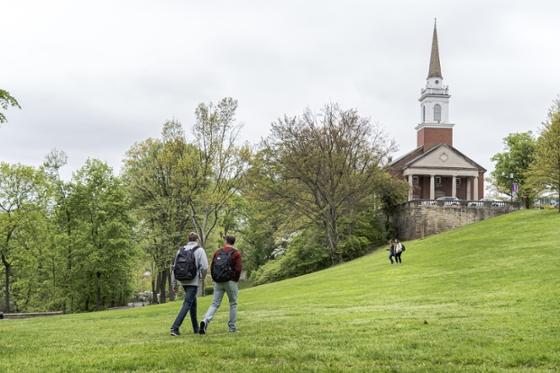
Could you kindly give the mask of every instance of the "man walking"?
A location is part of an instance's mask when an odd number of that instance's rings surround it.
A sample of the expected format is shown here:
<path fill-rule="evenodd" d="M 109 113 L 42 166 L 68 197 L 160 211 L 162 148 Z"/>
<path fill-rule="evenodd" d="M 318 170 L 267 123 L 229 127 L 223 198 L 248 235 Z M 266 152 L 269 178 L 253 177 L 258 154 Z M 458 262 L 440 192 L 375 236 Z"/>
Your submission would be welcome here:
<path fill-rule="evenodd" d="M 230 308 L 228 326 L 230 332 L 236 332 L 237 306 L 238 283 L 242 269 L 242 261 L 240 252 L 232 246 L 235 244 L 235 237 L 228 235 L 225 239 L 224 247 L 214 253 L 211 266 L 211 274 L 214 282 L 213 301 L 200 325 L 199 330 L 199 334 L 206 334 L 207 327 L 220 305 L 224 295 L 227 294 Z"/>
<path fill-rule="evenodd" d="M 187 313 L 190 312 L 192 327 L 195 334 L 199 332 L 197 316 L 197 292 L 200 281 L 206 276 L 208 269 L 208 262 L 206 254 L 203 248 L 198 245 L 198 235 L 192 231 L 188 237 L 188 243 L 183 247 L 178 250 L 174 260 L 172 276 L 172 286 L 175 293 L 177 292 L 177 282 L 179 282 L 183 288 L 185 293 L 185 297 L 181 308 L 170 330 L 171 337 L 180 335 L 179 329 Z"/>

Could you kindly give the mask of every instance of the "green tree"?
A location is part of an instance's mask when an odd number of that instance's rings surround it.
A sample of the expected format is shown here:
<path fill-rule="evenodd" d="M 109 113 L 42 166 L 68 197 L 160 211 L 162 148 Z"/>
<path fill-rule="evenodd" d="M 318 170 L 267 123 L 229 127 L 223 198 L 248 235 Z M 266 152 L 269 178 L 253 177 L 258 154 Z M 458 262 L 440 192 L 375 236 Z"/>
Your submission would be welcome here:
<path fill-rule="evenodd" d="M 194 184 L 191 197 L 189 201 L 192 223 L 200 237 L 202 246 L 206 245 L 207 239 L 217 226 L 223 219 L 223 215 L 240 190 L 244 172 L 246 171 L 250 157 L 249 147 L 241 147 L 237 145 L 237 139 L 240 128 L 236 123 L 235 116 L 238 105 L 237 100 L 227 97 L 220 100 L 217 105 L 200 103 L 195 112 L 197 118 L 193 129 L 194 139 L 193 145 L 197 148 L 197 155 L 196 162 L 198 170 L 194 178 Z"/>
<path fill-rule="evenodd" d="M 19 104 L 15 98 L 7 91 L 0 89 L 0 110 L 0 120 L 0 124 L 7 122 L 7 118 L 5 116 L 2 112 L 2 110 L 7 110 L 10 106 L 13 107 L 21 108 Z"/>
<path fill-rule="evenodd" d="M 326 105 L 319 116 L 308 110 L 300 117 L 285 117 L 272 124 L 272 134 L 263 142 L 260 187 L 263 192 L 261 198 L 272 201 L 284 207 L 289 213 L 293 220 L 315 225 L 323 232 L 328 255 L 333 265 L 344 258 L 339 249 L 339 245 L 348 233 L 348 226 L 343 229 L 343 222 L 351 221 L 351 217 L 368 208 L 379 182 L 384 172 L 381 167 L 383 161 L 395 145 L 388 142 L 380 128 L 373 126 L 370 120 L 359 116 L 356 110 L 342 110 L 336 105 Z"/>
<path fill-rule="evenodd" d="M 76 243 L 74 254 L 78 258 L 72 267 L 71 280 L 76 298 L 83 310 L 101 309 L 105 307 L 125 304 L 131 292 L 132 268 L 136 254 L 133 239 L 133 226 L 128 211 L 129 204 L 125 190 L 120 179 L 113 175 L 110 166 L 98 160 L 88 160 L 84 166 L 76 172 L 73 178 L 74 188 L 68 202 L 73 214 L 76 218 L 76 228 L 72 235 Z"/>
<path fill-rule="evenodd" d="M 235 113 L 238 102 L 230 98 L 224 98 L 217 105 L 209 104 L 201 104 L 197 107 L 192 142 L 187 142 L 181 124 L 175 121 L 165 122 L 161 139 L 149 139 L 132 147 L 128 153 L 125 162 L 124 176 L 131 195 L 134 208 L 142 225 L 143 245 L 147 252 L 151 255 L 158 272 L 153 282 L 153 291 L 160 294 L 161 302 L 166 302 L 166 287 L 171 280 L 170 269 L 175 252 L 184 241 L 189 229 L 198 232 L 201 246 L 206 247 L 210 237 L 221 224 L 226 229 L 230 229 L 234 226 L 232 208 L 242 180 L 242 173 L 246 168 L 248 153 L 247 148 L 237 147 L 236 142 L 239 127 L 235 125 Z"/>
<path fill-rule="evenodd" d="M 39 255 L 40 247 L 36 239 L 41 231 L 41 222 L 44 215 L 45 188 L 43 173 L 31 167 L 17 164 L 13 165 L 4 162 L 0 164 L 0 258 L 3 264 L 4 280 L 4 308 L 8 313 L 12 308 L 13 300 L 11 296 L 13 289 L 12 280 L 14 276 L 14 270 L 26 264 L 24 259 Z M 22 290 L 21 283 L 18 288 Z"/>
<path fill-rule="evenodd" d="M 406 181 L 395 178 L 388 174 L 383 176 L 384 180 L 380 180 L 378 184 L 379 186 L 376 195 L 381 204 L 381 208 L 385 221 L 385 225 L 386 239 L 389 239 L 399 237 L 398 226 L 394 223 L 393 219 L 398 211 L 398 207 L 403 203 L 407 201 L 407 197 L 409 186 Z"/>
<path fill-rule="evenodd" d="M 54 277 L 54 270 L 52 280 L 57 293 L 49 298 L 55 303 L 54 308 L 72 312 L 76 310 L 75 295 L 80 290 L 74 288 L 72 279 L 73 267 L 76 260 L 76 245 L 75 234 L 78 222 L 76 209 L 70 205 L 70 198 L 75 189 L 74 184 L 63 180 L 60 175 L 60 169 L 67 164 L 67 156 L 64 152 L 55 149 L 48 154 L 44 163 L 44 167 L 48 178 L 53 207 L 49 218 L 51 255 L 57 258 L 52 261 L 57 263 L 59 269 L 56 272 L 58 279 Z"/>
<path fill-rule="evenodd" d="M 557 111 L 550 116 L 550 120 L 545 123 L 542 131 L 537 141 L 537 145 L 535 153 L 534 161 L 530 168 L 529 177 L 532 183 L 541 189 L 546 188 L 560 193 L 560 111 Z M 560 214 L 560 203 L 558 207 Z"/>
<path fill-rule="evenodd" d="M 526 207 L 529 207 L 534 196 L 535 192 L 527 182 L 527 172 L 533 160 L 536 147 L 536 141 L 530 131 L 523 133 L 513 133 L 504 138 L 505 151 L 496 154 L 490 159 L 495 162 L 495 168 L 491 175 L 495 181 L 497 190 L 513 198 L 513 183 L 518 184 L 517 198 L 525 197 Z"/>
<path fill-rule="evenodd" d="M 170 268 L 173 257 L 178 247 L 183 244 L 188 230 L 193 229 L 190 203 L 199 171 L 196 148 L 186 142 L 180 122 L 170 121 L 163 124 L 162 139 L 149 139 L 133 146 L 127 153 L 123 175 L 131 200 L 131 205 L 139 222 L 139 235 L 143 247 L 153 260 L 156 270 L 152 277 L 152 289 L 155 301 L 159 291 L 162 303 L 166 301 L 166 288 L 170 281 Z"/>

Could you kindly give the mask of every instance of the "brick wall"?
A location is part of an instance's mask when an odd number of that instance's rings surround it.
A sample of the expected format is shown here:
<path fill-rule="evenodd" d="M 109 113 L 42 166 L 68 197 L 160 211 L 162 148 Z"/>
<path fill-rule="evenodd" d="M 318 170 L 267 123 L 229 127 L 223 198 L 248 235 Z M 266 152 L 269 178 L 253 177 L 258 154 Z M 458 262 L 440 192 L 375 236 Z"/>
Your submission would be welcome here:
<path fill-rule="evenodd" d="M 417 146 L 425 146 L 426 150 L 434 145 L 443 144 L 453 145 L 453 132 L 452 128 L 421 128 L 417 133 Z"/>

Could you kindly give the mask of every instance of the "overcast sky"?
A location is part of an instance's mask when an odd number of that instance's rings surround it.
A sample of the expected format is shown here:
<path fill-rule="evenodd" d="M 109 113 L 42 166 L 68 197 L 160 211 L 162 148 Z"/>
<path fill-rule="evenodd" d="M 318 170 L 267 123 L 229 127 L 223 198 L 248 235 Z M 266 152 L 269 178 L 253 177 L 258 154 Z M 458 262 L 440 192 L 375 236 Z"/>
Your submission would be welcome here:
<path fill-rule="evenodd" d="M 439 48 L 444 82 L 451 89 L 450 121 L 455 123 L 454 146 L 488 169 L 493 168 L 489 157 L 503 149 L 502 138 L 512 132 L 538 130 L 553 100 L 560 92 L 560 1 L 327 1 L 209 1 L 133 0 L 60 1 L 0 0 L 0 19 L 2 39 L 0 46 L 0 86 L 18 99 L 24 110 L 11 109 L 6 113 L 9 122 L 0 127 L 0 160 L 38 165 L 52 148 L 62 149 L 69 155 L 66 177 L 81 166 L 88 157 L 104 159 L 118 171 L 125 153 L 137 141 L 158 136 L 165 119 L 181 120 L 189 135 L 197 104 L 231 96 L 239 100 L 238 121 L 244 124 L 242 139 L 256 144 L 269 133 L 270 123 L 284 114 L 298 115 L 307 107 L 317 111 L 324 103 L 337 102 L 344 108 L 357 108 L 360 114 L 380 123 L 400 145 L 395 157 L 416 147 L 415 127 L 420 119 L 418 96 L 427 76 L 434 16 L 438 19 Z"/>

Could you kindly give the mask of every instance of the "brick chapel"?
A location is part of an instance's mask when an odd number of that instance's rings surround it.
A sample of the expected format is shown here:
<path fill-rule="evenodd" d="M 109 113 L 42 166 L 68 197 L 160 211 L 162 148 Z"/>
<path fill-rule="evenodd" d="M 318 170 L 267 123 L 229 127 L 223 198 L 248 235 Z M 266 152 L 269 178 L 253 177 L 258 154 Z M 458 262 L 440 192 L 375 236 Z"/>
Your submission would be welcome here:
<path fill-rule="evenodd" d="M 421 122 L 414 128 L 417 132 L 417 147 L 388 165 L 389 172 L 394 176 L 406 179 L 410 185 L 408 199 L 435 199 L 445 196 L 452 196 L 464 200 L 478 200 L 483 197 L 484 189 L 484 177 L 485 169 L 453 146 L 453 130 L 454 124 L 449 121 L 449 102 L 450 96 L 448 87 L 443 85 L 443 80 L 440 63 L 437 32 L 437 27 L 434 25 L 430 62 L 426 85 L 421 91 L 419 100 Z"/>

